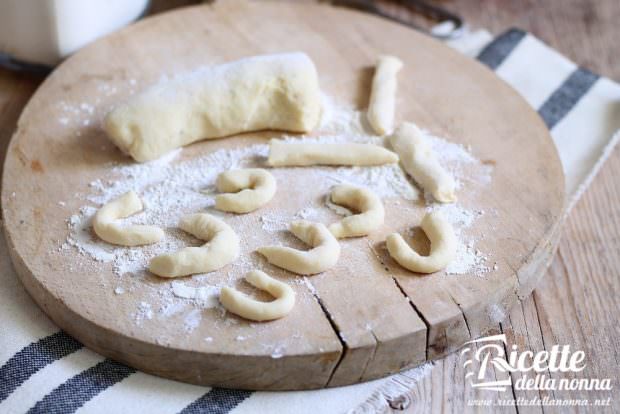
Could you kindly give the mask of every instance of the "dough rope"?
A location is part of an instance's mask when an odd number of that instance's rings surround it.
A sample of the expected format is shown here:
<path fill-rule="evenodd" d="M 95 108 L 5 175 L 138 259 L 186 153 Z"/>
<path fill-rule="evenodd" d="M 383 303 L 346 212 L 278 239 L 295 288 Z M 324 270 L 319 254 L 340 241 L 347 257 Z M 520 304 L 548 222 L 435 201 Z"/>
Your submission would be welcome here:
<path fill-rule="evenodd" d="M 421 228 L 423 229 L 431 243 L 430 254 L 427 256 L 421 256 L 410 247 L 405 241 L 400 234 L 394 233 L 387 236 L 386 243 L 389 254 L 395 260 L 403 267 L 414 272 L 425 273 L 432 273 L 440 270 L 449 264 L 455 258 L 457 241 L 452 227 L 439 212 L 432 212 L 425 215 L 421 223 Z"/>
<path fill-rule="evenodd" d="M 237 213 L 247 213 L 255 210 L 261 207 L 270 201 L 276 193 L 276 181 L 272 174 L 263 169 L 239 169 L 224 172 L 218 175 L 216 182 L 216 187 L 218 191 L 225 193 L 235 193 L 233 194 L 218 194 L 215 198 L 215 208 L 222 211 Z"/>
<path fill-rule="evenodd" d="M 295 293 L 290 286 L 273 278 L 261 271 L 257 270 L 253 270 L 245 275 L 245 280 L 252 285 L 271 294 L 277 299 L 270 302 L 263 302 L 252 299 L 246 295 L 233 288 L 227 287 L 222 287 L 219 299 L 224 308 L 230 312 L 249 320 L 258 321 L 267 321 L 281 318 L 287 315 L 293 309 L 295 302 Z"/>
<path fill-rule="evenodd" d="M 332 165 L 349 166 L 369 166 L 380 165 L 398 162 L 398 155 L 378 145 L 355 143 L 294 143 L 271 139 L 268 163 L 272 167 L 295 166 Z"/>
<path fill-rule="evenodd" d="M 269 129 L 298 132 L 307 132 L 313 129 L 319 121 L 321 112 L 320 90 L 315 65 L 305 53 L 296 53 L 256 56 L 201 70 L 153 86 L 141 93 L 132 97 L 108 113 L 104 121 L 104 129 L 111 140 L 122 150 L 140 162 L 153 160 L 179 147 L 204 139 L 218 138 L 245 132 Z"/>
<path fill-rule="evenodd" d="M 93 220 L 93 228 L 98 237 L 107 242 L 112 244 L 126 246 L 134 246 L 151 244 L 160 241 L 164 236 L 163 230 L 156 226 L 144 225 L 136 225 L 122 226 L 114 221 L 118 219 L 128 217 L 142 210 L 143 206 L 142 202 L 135 192 L 129 191 L 120 197 L 108 203 L 98 210 Z"/>
<path fill-rule="evenodd" d="M 337 263 L 340 253 L 340 246 L 338 242 L 325 226 L 320 223 L 315 223 L 303 220 L 290 222 L 289 231 L 305 243 L 311 246 L 312 250 L 304 251 L 282 246 L 268 246 L 257 249 L 258 253 L 266 257 L 269 262 L 279 267 L 301 275 L 309 275 L 322 272 L 332 267 Z"/>
<path fill-rule="evenodd" d="M 174 253 L 164 254 L 155 257 L 150 261 L 149 270 L 153 273 L 162 277 L 172 278 L 199 273 L 207 273 L 218 269 L 230 263 L 237 258 L 240 250 L 240 242 L 238 237 L 231 227 L 216 217 L 203 213 L 186 215 L 180 220 L 179 227 L 186 232 L 202 240 L 208 241 L 202 247 L 186 247 Z"/>
<path fill-rule="evenodd" d="M 372 84 L 367 117 L 370 124 L 376 133 L 380 135 L 385 135 L 391 132 L 393 128 L 397 85 L 397 74 L 401 69 L 403 65 L 401 60 L 393 56 L 381 56 L 378 60 Z"/>
<path fill-rule="evenodd" d="M 331 201 L 336 204 L 351 208 L 361 213 L 353 215 L 344 218 L 340 221 L 329 226 L 331 233 L 337 238 L 355 237 L 368 235 L 372 231 L 383 225 L 385 212 L 381 200 L 374 193 L 367 189 L 348 185 L 336 185 L 331 192 Z"/>
<path fill-rule="evenodd" d="M 389 139 L 392 147 L 398 154 L 404 169 L 422 188 L 429 191 L 438 202 L 447 203 L 455 202 L 457 198 L 455 194 L 455 182 L 453 178 L 439 163 L 431 147 L 424 139 L 420 130 L 415 124 L 406 122 L 401 125 Z"/>

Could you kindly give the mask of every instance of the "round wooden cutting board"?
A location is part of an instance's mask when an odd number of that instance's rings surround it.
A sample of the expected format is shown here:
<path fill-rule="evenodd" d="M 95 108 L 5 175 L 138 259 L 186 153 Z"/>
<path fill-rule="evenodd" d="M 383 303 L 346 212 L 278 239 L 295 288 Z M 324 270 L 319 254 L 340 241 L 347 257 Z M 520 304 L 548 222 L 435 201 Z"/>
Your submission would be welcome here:
<path fill-rule="evenodd" d="M 492 331 L 514 303 L 531 292 L 557 245 L 564 204 L 564 184 L 561 166 L 546 126 L 524 100 L 486 68 L 434 40 L 399 25 L 358 12 L 319 5 L 226 1 L 176 11 L 147 19 L 84 48 L 50 75 L 25 108 L 9 147 L 3 176 L 2 207 L 5 231 L 14 265 L 25 287 L 39 305 L 62 328 L 95 351 L 149 373 L 192 383 L 251 389 L 308 389 L 349 384 L 384 376 L 446 355 L 470 340 Z M 178 312 L 165 316 L 154 292 L 169 292 L 171 282 L 148 275 L 141 278 L 114 274 L 112 262 L 95 263 L 76 249 L 64 245 L 69 233 L 68 219 L 84 205 L 93 181 L 118 179 L 114 166 L 133 164 L 105 137 L 98 120 L 115 104 L 163 76 L 252 55 L 298 50 L 306 52 L 317 65 L 322 89 L 334 99 L 362 110 L 367 106 L 373 64 L 380 53 L 397 55 L 406 63 L 399 77 L 397 120 L 411 120 L 436 135 L 462 144 L 491 171 L 489 182 L 481 186 L 462 179 L 458 205 L 481 213 L 467 232 L 486 259 L 487 273 L 417 275 L 404 270 L 388 257 L 383 242 L 387 233 L 415 228 L 424 213 L 425 202 L 385 197 L 386 224 L 370 237 L 342 241 L 342 257 L 335 269 L 304 279 L 269 265 L 255 253 L 243 252 L 268 273 L 291 284 L 297 293 L 297 304 L 289 316 L 270 323 L 251 323 L 214 307 L 198 307 L 193 301 L 181 298 Z M 304 168 L 289 173 L 274 171 L 280 187 L 274 200 L 260 212 L 228 219 L 246 247 L 282 241 L 261 227 L 261 217 L 283 211 L 293 212 L 321 202 L 321 175 L 304 175 Z M 275 132 L 264 132 L 198 143 L 185 148 L 172 163 L 181 163 L 223 148 L 241 148 L 280 135 Z M 232 265 L 206 276 L 182 279 L 185 284 L 197 286 L 230 282 L 249 292 Z M 74 122 L 71 113 L 87 114 L 90 120 Z M 194 317 L 194 325 L 187 326 L 188 315 Z"/>

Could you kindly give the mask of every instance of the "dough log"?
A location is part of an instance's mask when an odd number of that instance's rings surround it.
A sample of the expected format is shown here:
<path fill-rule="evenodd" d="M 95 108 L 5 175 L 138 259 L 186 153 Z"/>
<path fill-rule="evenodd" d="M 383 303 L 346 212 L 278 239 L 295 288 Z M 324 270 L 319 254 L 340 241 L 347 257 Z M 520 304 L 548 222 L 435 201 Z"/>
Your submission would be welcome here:
<path fill-rule="evenodd" d="M 337 238 L 365 236 L 382 225 L 384 221 L 384 208 L 380 199 L 373 193 L 370 190 L 349 185 L 338 185 L 333 188 L 331 194 L 331 201 L 336 204 L 351 208 L 359 212 L 359 214 L 352 215 L 344 218 L 340 221 L 329 226 L 331 233 Z"/>
<path fill-rule="evenodd" d="M 224 307 L 230 312 L 250 320 L 257 321 L 265 321 L 277 319 L 285 316 L 291 311 L 295 303 L 295 294 L 292 288 L 286 284 L 275 279 L 263 272 L 258 270 L 254 270 L 246 274 L 245 280 L 252 285 L 269 293 L 276 298 L 273 302 L 261 302 L 253 299 L 233 288 L 227 287 L 222 287 L 220 295 L 220 301 Z"/>
<path fill-rule="evenodd" d="M 239 239 L 234 230 L 221 220 L 208 214 L 201 213 L 184 216 L 178 226 L 183 230 L 202 240 L 208 241 L 205 245 L 198 247 L 186 247 L 174 253 L 160 255 L 153 258 L 150 263 L 149 270 L 158 276 L 171 278 L 214 271 L 232 262 L 239 255 L 240 247 Z"/>
<path fill-rule="evenodd" d="M 457 198 L 455 194 L 455 182 L 453 178 L 439 163 L 433 151 L 430 146 L 424 139 L 420 130 L 415 124 L 406 122 L 401 125 L 389 139 L 392 147 L 398 154 L 404 169 L 422 188 L 430 192 L 437 201 L 444 203 L 456 202 Z"/>
<path fill-rule="evenodd" d="M 367 117 L 370 124 L 378 135 L 384 135 L 389 133 L 393 130 L 397 84 L 397 74 L 401 69 L 403 65 L 401 60 L 393 56 L 381 56 L 378 60 L 372 84 Z"/>
<path fill-rule="evenodd" d="M 322 272 L 332 267 L 337 263 L 340 253 L 340 246 L 338 242 L 325 226 L 320 223 L 314 223 L 303 220 L 290 222 L 289 230 L 298 238 L 313 248 L 308 251 L 304 251 L 282 246 L 269 246 L 256 249 L 259 253 L 266 257 L 269 262 L 277 266 L 295 273 L 303 275 L 309 275 Z"/>
<path fill-rule="evenodd" d="M 104 128 L 111 140 L 122 150 L 140 162 L 156 159 L 176 148 L 204 139 L 223 137 L 244 132 L 271 129 L 298 132 L 311 131 L 319 121 L 321 109 L 319 84 L 316 69 L 310 58 L 303 53 L 291 53 L 252 57 L 197 71 L 161 84 L 157 84 L 113 109 L 105 118 Z"/>
<path fill-rule="evenodd" d="M 378 145 L 355 143 L 291 143 L 280 140 L 271 139 L 268 164 L 273 167 L 326 165 L 347 166 L 369 166 L 380 165 L 398 162 L 398 155 Z"/>
<path fill-rule="evenodd" d="M 276 193 L 276 181 L 272 174 L 263 169 L 239 169 L 224 172 L 218 175 L 216 182 L 217 190 L 224 193 L 234 193 L 232 194 L 218 194 L 215 199 L 215 208 L 222 211 L 238 213 L 247 213 L 255 210 L 261 207 L 270 201 Z"/>
<path fill-rule="evenodd" d="M 98 210 L 93 220 L 93 228 L 98 237 L 111 244 L 126 246 L 134 246 L 151 244 L 160 241 L 164 236 L 163 230 L 156 226 L 142 225 L 136 225 L 122 226 L 114 221 L 118 219 L 130 216 L 142 210 L 144 205 L 134 191 L 129 191 L 120 197 L 108 203 Z"/>
<path fill-rule="evenodd" d="M 440 270 L 449 264 L 455 258 L 457 241 L 452 227 L 439 212 L 433 212 L 425 215 L 421 223 L 422 228 L 431 242 L 430 254 L 427 256 L 421 256 L 410 247 L 405 241 L 400 234 L 396 233 L 388 235 L 386 242 L 387 248 L 390 256 L 405 268 L 414 272 L 425 273 L 432 273 Z"/>

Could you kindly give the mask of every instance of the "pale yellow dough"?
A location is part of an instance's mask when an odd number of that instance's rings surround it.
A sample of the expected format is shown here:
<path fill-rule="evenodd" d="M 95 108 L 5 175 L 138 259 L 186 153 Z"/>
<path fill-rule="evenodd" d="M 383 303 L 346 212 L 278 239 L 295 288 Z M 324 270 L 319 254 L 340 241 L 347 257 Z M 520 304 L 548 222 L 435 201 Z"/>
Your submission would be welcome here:
<path fill-rule="evenodd" d="M 447 266 L 455 257 L 457 241 L 451 224 L 438 212 L 432 212 L 426 214 L 421 223 L 421 228 L 423 229 L 431 243 L 430 254 L 427 256 L 421 256 L 410 247 L 405 241 L 399 233 L 389 234 L 386 240 L 386 245 L 390 256 L 405 268 L 414 272 L 425 273 L 432 273 L 440 270 Z"/>
<path fill-rule="evenodd" d="M 282 246 L 268 246 L 257 249 L 259 253 L 266 257 L 269 262 L 277 266 L 295 273 L 305 275 L 320 273 L 332 267 L 337 263 L 340 253 L 340 246 L 338 242 L 325 226 L 320 223 L 315 223 L 303 220 L 290 222 L 289 231 L 305 243 L 311 246 L 312 250 L 304 251 Z"/>
<path fill-rule="evenodd" d="M 294 53 L 257 56 L 199 70 L 153 86 L 140 94 L 132 97 L 112 110 L 105 118 L 104 128 L 111 140 L 122 150 L 140 162 L 156 159 L 177 148 L 202 139 L 218 138 L 244 132 L 271 129 L 298 132 L 308 132 L 318 124 L 321 112 L 320 91 L 316 69 L 313 62 L 305 53 Z"/>
<path fill-rule="evenodd" d="M 340 221 L 329 226 L 331 233 L 337 238 L 355 237 L 368 235 L 372 231 L 380 227 L 383 223 L 385 214 L 383 205 L 381 201 L 374 193 L 367 189 L 344 184 L 335 186 L 331 192 L 331 201 L 336 204 L 353 209 L 359 213 L 344 218 Z"/>
<path fill-rule="evenodd" d="M 293 309 L 295 302 L 295 293 L 290 286 L 273 278 L 261 271 L 257 270 L 253 270 L 245 275 L 245 280 L 252 285 L 271 294 L 277 299 L 270 302 L 263 302 L 252 299 L 246 295 L 233 288 L 227 287 L 222 287 L 220 295 L 220 301 L 226 310 L 244 318 L 255 321 L 267 321 L 281 318 L 287 315 Z"/>
<path fill-rule="evenodd" d="M 264 169 L 240 169 L 236 170 L 229 170 L 218 175 L 216 182 L 216 187 L 218 191 L 231 194 L 218 194 L 215 199 L 215 208 L 222 211 L 238 213 L 247 213 L 255 210 L 261 207 L 270 201 L 276 192 L 276 181 L 272 174 Z"/>
<path fill-rule="evenodd" d="M 113 244 L 125 246 L 134 246 L 151 244 L 160 241 L 164 236 L 163 230 L 158 227 L 147 225 L 135 225 L 123 226 L 117 223 L 116 220 L 130 216 L 142 210 L 143 206 L 142 202 L 135 192 L 129 191 L 120 197 L 108 203 L 98 210 L 93 220 L 93 228 L 98 237 L 107 242 Z"/>
<path fill-rule="evenodd" d="M 398 154 L 402 165 L 406 172 L 424 189 L 430 192 L 437 201 L 444 203 L 456 202 L 457 198 L 455 192 L 456 185 L 453 178 L 439 163 L 431 147 L 425 140 L 420 130 L 415 124 L 406 122 L 401 125 L 389 139 L 392 147 Z"/>
<path fill-rule="evenodd" d="M 370 124 L 378 135 L 384 135 L 388 134 L 392 131 L 394 122 L 395 107 L 397 84 L 397 74 L 401 69 L 403 65 L 401 60 L 393 56 L 380 56 L 377 63 L 372 84 L 367 117 Z"/>
<path fill-rule="evenodd" d="M 150 263 L 149 270 L 158 276 L 171 278 L 214 271 L 232 262 L 238 257 L 240 249 L 240 241 L 234 230 L 221 220 L 211 215 L 202 213 L 184 216 L 178 226 L 183 230 L 202 240 L 208 241 L 202 247 L 186 247 L 174 253 L 164 254 L 154 257 Z"/>
<path fill-rule="evenodd" d="M 353 166 L 369 166 L 380 165 L 398 162 L 398 155 L 382 147 L 372 144 L 350 143 L 295 143 L 272 139 L 270 145 L 268 164 L 273 167 L 294 166 L 330 165 Z"/>

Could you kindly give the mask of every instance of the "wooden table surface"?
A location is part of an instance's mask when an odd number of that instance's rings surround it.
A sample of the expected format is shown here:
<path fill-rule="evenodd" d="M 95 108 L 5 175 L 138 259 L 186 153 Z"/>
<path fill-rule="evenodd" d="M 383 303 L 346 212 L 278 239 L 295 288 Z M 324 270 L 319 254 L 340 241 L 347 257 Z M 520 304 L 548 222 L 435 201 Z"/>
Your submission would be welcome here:
<path fill-rule="evenodd" d="M 610 392 L 582 391 L 516 391 L 503 393 L 473 389 L 466 380 L 461 358 L 457 353 L 437 362 L 431 371 L 406 398 L 391 401 L 391 405 L 409 412 L 473 412 L 477 409 L 468 405 L 468 400 L 481 399 L 549 397 L 559 399 L 611 399 L 612 409 L 620 409 L 620 393 L 617 380 L 620 374 L 620 260 L 620 148 L 616 148 L 580 201 L 575 206 L 566 222 L 558 251 L 547 273 L 533 295 L 515 307 L 496 331 L 506 333 L 510 345 L 517 344 L 520 350 L 529 349 L 535 352 L 557 345 L 570 345 L 572 350 L 583 350 L 586 354 L 586 369 L 577 375 L 550 373 L 549 378 L 614 378 L 614 389 Z M 620 2 L 616 0 L 552 0 L 546 1 L 520 0 L 445 0 L 438 3 L 462 16 L 473 27 L 486 27 L 495 34 L 514 26 L 528 30 L 581 65 L 615 80 L 620 80 L 620 56 L 617 52 L 617 42 L 620 38 Z M 19 115 L 26 103 L 43 78 L 0 69 L 0 156 L 2 160 Z M 495 407 L 492 412 L 558 412 L 558 409 L 531 407 Z M 152 12 L 158 12 L 174 6 L 196 3 L 192 0 L 154 1 Z M 405 11 L 392 7 L 402 17 L 409 17 Z"/>

